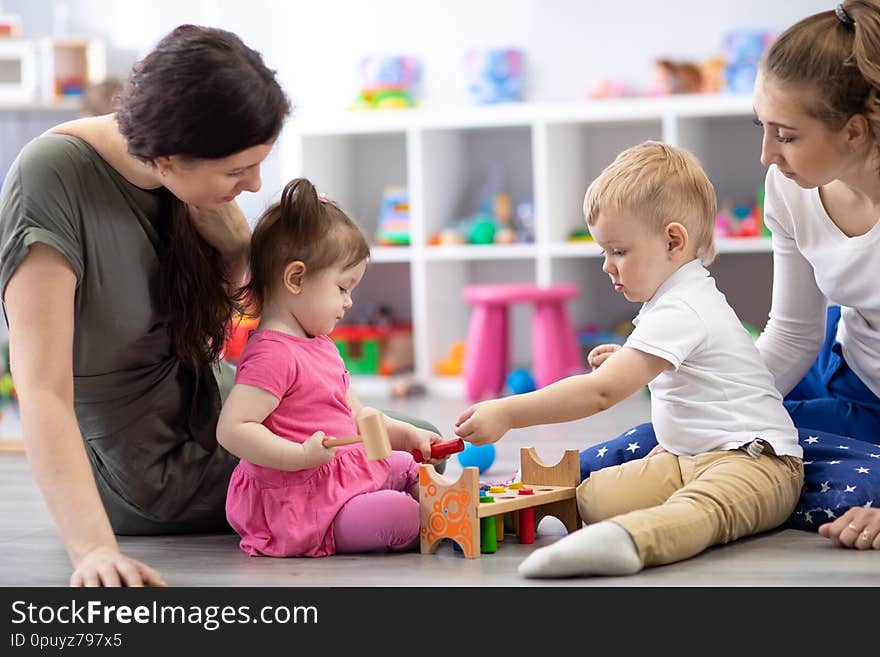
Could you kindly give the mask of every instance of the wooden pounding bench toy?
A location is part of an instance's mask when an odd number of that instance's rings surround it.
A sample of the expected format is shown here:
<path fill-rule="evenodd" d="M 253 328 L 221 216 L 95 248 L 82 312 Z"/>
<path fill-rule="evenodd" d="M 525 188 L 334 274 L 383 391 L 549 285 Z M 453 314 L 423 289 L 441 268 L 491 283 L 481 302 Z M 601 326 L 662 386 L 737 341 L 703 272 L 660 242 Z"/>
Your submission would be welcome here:
<path fill-rule="evenodd" d="M 457 543 L 466 558 L 478 558 L 481 552 L 492 553 L 497 550 L 497 543 L 504 540 L 504 515 L 511 514 L 520 543 L 533 543 L 535 528 L 544 516 L 558 517 L 570 534 L 581 527 L 575 495 L 576 488 L 580 481 L 579 454 L 577 450 L 567 450 L 559 463 L 549 466 L 541 461 L 534 448 L 521 448 L 522 482 L 491 488 L 487 494 L 481 496 L 477 467 L 465 467 L 458 479 L 454 480 L 438 474 L 432 465 L 422 464 L 419 471 L 420 515 L 420 549 L 423 554 L 435 553 L 441 539 L 448 538 Z"/>

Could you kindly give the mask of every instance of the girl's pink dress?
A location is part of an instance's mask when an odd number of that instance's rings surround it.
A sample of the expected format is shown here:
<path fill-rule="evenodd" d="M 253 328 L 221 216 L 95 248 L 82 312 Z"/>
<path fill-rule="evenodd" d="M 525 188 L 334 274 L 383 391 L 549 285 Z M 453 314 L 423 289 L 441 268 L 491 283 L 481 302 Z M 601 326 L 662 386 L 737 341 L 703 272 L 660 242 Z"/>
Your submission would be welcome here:
<path fill-rule="evenodd" d="M 292 472 L 280 471 L 241 460 L 231 476 L 226 503 L 227 520 L 241 537 L 240 547 L 250 555 L 319 557 L 334 554 L 333 520 L 340 508 L 354 496 L 378 490 L 386 480 L 390 469 L 386 460 L 369 462 L 360 443 L 338 448 L 334 459 L 324 466 Z M 271 330 L 257 330 L 251 334 L 237 368 L 236 383 L 254 386 L 271 393 L 281 401 L 278 406 L 262 423 L 279 436 L 301 443 L 319 429 L 329 436 L 345 437 L 357 434 L 357 427 L 346 399 L 350 379 L 336 347 L 327 336 L 301 338 Z"/>

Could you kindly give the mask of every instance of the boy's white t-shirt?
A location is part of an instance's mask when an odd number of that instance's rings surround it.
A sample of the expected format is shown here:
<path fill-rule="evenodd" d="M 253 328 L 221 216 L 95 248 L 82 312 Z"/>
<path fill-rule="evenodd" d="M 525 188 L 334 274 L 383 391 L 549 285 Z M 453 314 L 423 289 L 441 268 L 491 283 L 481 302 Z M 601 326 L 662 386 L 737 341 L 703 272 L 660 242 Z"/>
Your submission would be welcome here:
<path fill-rule="evenodd" d="M 788 455 L 803 458 L 797 432 L 771 376 L 750 336 L 699 260 L 693 260 L 680 268 L 665 280 L 633 321 L 635 329 L 623 345 L 659 357 L 672 364 L 650 383 L 652 421 L 659 444 L 669 452 L 681 456 L 738 448 L 758 438 L 770 444 L 777 455 Z"/>
<path fill-rule="evenodd" d="M 804 189 L 782 175 L 774 164 L 769 168 L 765 183 L 765 223 L 772 233 L 773 251 L 773 297 L 769 320 L 757 343 L 762 358 L 775 377 L 777 388 L 785 395 L 797 384 L 812 365 L 824 341 L 826 303 L 842 306 L 836 339 L 841 345 L 844 358 L 852 370 L 875 395 L 880 396 L 880 259 L 880 220 L 864 235 L 849 237 L 838 228 L 825 211 L 817 188 Z"/>

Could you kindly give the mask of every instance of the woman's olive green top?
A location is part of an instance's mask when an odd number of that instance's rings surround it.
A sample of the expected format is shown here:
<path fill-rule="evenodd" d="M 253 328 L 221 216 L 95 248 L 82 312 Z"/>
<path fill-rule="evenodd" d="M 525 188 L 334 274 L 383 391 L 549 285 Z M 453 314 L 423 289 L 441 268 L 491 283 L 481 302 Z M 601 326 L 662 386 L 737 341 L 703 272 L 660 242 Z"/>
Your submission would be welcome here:
<path fill-rule="evenodd" d="M 145 190 L 130 184 L 84 141 L 65 135 L 44 135 L 27 144 L 11 167 L 0 192 L 0 290 L 5 295 L 6 286 L 32 244 L 43 243 L 55 249 L 68 261 L 77 278 L 74 312 L 73 361 L 74 407 L 97 484 L 114 529 L 123 534 L 186 532 L 227 528 L 224 510 L 228 479 L 236 459 L 216 444 L 215 433 L 221 402 L 215 370 L 196 372 L 182 366 L 171 350 L 168 313 L 158 305 L 161 237 L 168 219 L 171 196 L 165 189 Z"/>

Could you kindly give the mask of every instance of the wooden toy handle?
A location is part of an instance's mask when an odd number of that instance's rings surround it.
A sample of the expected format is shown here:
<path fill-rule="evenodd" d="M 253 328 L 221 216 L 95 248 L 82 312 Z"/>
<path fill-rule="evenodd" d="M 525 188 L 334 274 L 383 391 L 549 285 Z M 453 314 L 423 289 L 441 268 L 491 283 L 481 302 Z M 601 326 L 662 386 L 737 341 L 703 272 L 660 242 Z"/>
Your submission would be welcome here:
<path fill-rule="evenodd" d="M 442 458 L 464 450 L 464 441 L 460 438 L 456 439 L 432 444 L 431 449 L 431 455 L 432 459 Z M 415 462 L 421 463 L 424 461 L 421 450 L 416 449 L 411 451 Z"/>
<path fill-rule="evenodd" d="M 362 436 L 350 436 L 352 437 L 340 438 L 326 438 L 321 442 L 325 448 L 335 447 L 357 443 L 362 442 Z"/>

